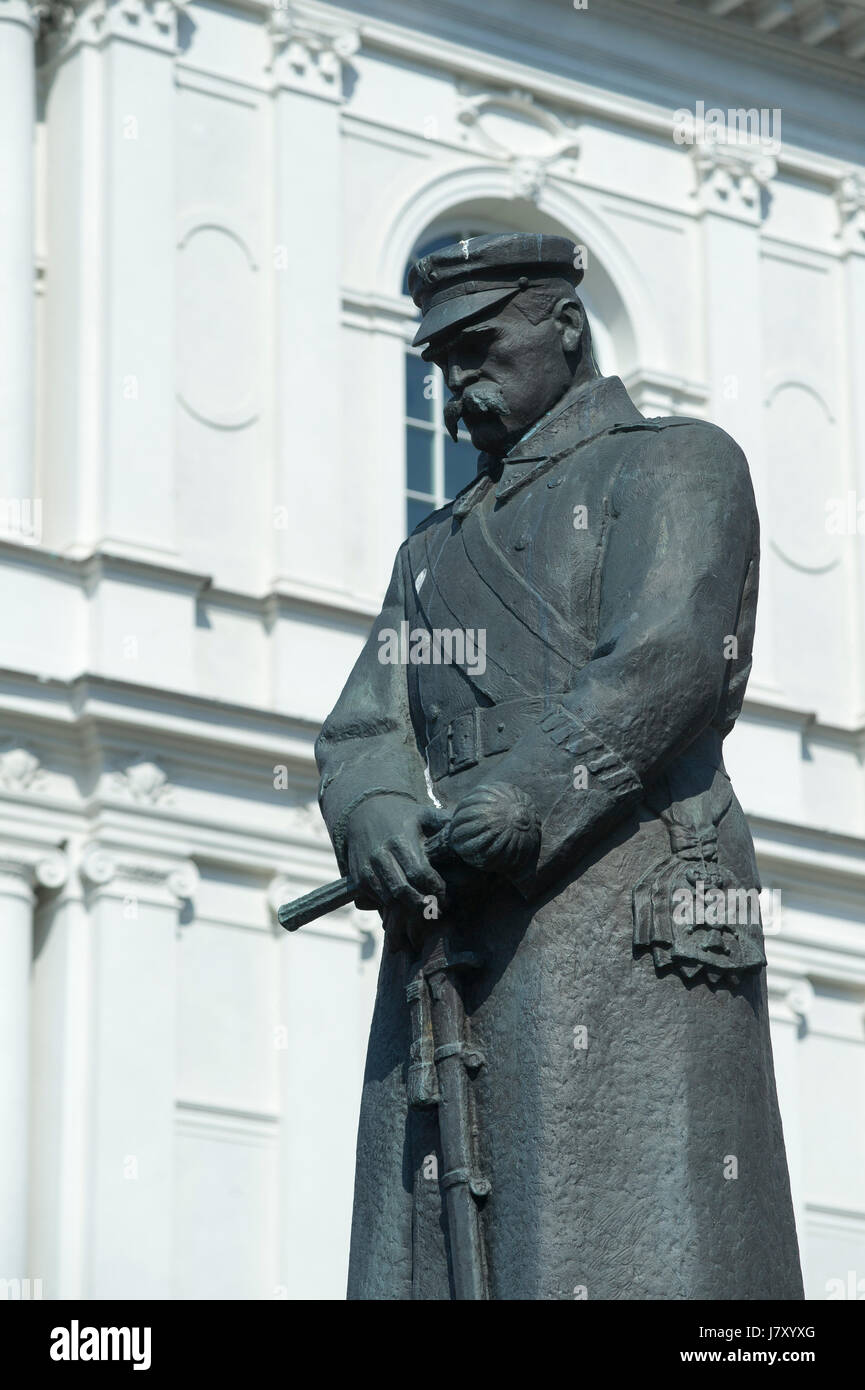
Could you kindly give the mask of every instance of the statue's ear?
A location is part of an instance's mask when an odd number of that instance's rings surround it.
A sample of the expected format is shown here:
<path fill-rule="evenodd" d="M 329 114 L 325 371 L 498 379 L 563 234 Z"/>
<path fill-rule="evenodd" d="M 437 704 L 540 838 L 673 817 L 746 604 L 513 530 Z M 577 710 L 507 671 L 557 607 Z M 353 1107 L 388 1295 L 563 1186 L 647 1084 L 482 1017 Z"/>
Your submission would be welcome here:
<path fill-rule="evenodd" d="M 563 349 L 567 353 L 578 352 L 585 323 L 585 316 L 581 306 L 575 299 L 563 298 L 556 303 L 553 312 L 553 316 L 558 323 L 561 332 Z"/>

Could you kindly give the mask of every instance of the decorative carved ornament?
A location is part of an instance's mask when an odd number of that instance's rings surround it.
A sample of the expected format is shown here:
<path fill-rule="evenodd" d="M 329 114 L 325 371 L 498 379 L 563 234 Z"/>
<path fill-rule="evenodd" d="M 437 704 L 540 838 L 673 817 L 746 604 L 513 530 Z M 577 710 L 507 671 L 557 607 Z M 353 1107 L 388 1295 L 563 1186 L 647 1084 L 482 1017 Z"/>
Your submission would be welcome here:
<path fill-rule="evenodd" d="M 708 139 L 697 143 L 691 148 L 697 177 L 697 194 L 703 206 L 709 210 L 722 211 L 748 220 L 759 221 L 761 214 L 761 192 L 769 186 L 777 171 L 777 160 L 758 145 L 751 147 L 746 143 L 730 142 L 719 139 Z"/>
<path fill-rule="evenodd" d="M 273 0 L 268 25 L 272 50 L 271 69 L 280 85 L 315 92 L 341 101 L 343 72 L 360 46 L 360 33 L 358 29 L 346 26 L 324 26 L 302 17 L 290 0 Z"/>
<path fill-rule="evenodd" d="M 552 167 L 562 158 L 578 156 L 579 138 L 576 128 L 567 124 L 551 110 L 537 103 L 532 93 L 520 88 L 498 91 L 473 91 L 463 83 L 457 86 L 458 100 L 458 120 L 476 135 L 484 151 L 510 166 L 513 197 L 537 203 Z"/>
<path fill-rule="evenodd" d="M 835 196 L 839 217 L 839 234 L 843 243 L 850 249 L 865 250 L 865 177 L 858 172 L 852 171 L 839 179 L 835 191 Z"/>
<path fill-rule="evenodd" d="M 0 788 L 11 793 L 19 793 L 37 790 L 45 780 L 46 775 L 37 756 L 24 746 L 10 741 L 0 753 Z"/>
<path fill-rule="evenodd" d="M 32 6 L 40 37 L 56 42 L 74 39 L 84 42 L 95 43 L 110 35 L 139 39 L 143 43 L 172 51 L 176 48 L 178 15 L 188 12 L 189 0 L 35 0 Z"/>
<path fill-rule="evenodd" d="M 110 775 L 109 788 L 114 793 L 143 805 L 156 806 L 172 800 L 174 789 L 169 783 L 165 772 L 154 762 L 141 757 L 135 759 Z"/>

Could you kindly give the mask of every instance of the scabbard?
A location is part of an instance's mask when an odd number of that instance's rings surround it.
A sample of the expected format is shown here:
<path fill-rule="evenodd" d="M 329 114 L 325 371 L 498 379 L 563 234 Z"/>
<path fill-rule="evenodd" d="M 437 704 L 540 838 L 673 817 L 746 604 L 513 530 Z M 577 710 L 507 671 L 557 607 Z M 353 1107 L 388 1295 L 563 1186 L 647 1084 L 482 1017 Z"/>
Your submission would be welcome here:
<path fill-rule="evenodd" d="M 482 1054 L 470 1046 L 467 1036 L 465 1010 L 457 978 L 466 971 L 478 967 L 479 959 L 472 953 L 453 953 L 446 933 L 440 932 L 428 939 L 423 952 L 420 972 L 428 989 L 432 1054 L 436 1081 L 439 1130 L 443 1167 L 440 1183 L 446 1211 L 455 1299 L 462 1301 L 485 1300 L 489 1298 L 486 1261 L 481 1226 L 480 1204 L 490 1192 L 490 1183 L 478 1172 L 476 1126 L 470 1074 L 475 1074 L 484 1063 Z"/>
<path fill-rule="evenodd" d="M 407 1080 L 408 1102 L 412 1108 L 427 1108 L 439 1104 L 439 1092 L 434 1055 L 435 1049 L 432 1027 L 431 1004 L 428 987 L 420 963 L 406 988 L 406 997 L 410 1012 L 412 1038 L 410 1048 Z"/>

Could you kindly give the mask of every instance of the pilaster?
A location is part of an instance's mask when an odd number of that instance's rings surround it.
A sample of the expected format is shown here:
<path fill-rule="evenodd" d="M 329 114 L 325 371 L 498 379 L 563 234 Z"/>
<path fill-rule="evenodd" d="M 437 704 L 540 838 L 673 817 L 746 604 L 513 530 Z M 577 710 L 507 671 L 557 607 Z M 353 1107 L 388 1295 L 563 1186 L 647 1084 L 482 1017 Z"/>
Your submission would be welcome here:
<path fill-rule="evenodd" d="M 145 561 L 175 556 L 175 408 L 174 331 L 175 309 L 174 62 L 182 0 L 64 0 L 46 5 L 43 80 L 46 85 L 47 159 L 44 397 L 52 401 L 45 432 L 46 540 L 54 547 L 79 556 L 99 547 Z"/>
<path fill-rule="evenodd" d="M 0 1278 L 40 1278 L 39 1270 L 30 1267 L 28 1205 L 30 1145 L 29 1103 L 31 1070 L 30 1005 L 31 964 L 33 949 L 33 909 L 38 888 L 55 887 L 65 878 L 66 868 L 63 856 L 57 852 L 21 842 L 0 843 L 0 1135 Z"/>
<path fill-rule="evenodd" d="M 130 1298 L 166 1297 L 172 1281 L 175 1094 L 175 993 L 177 932 L 198 884 L 194 863 L 97 839 L 71 844 L 69 877 L 42 921 L 34 1007 L 41 1024 L 35 1039 L 42 1083 L 34 1124 L 33 1204 L 40 1214 L 34 1233 L 34 1253 L 47 1297 L 113 1297 L 119 1288 Z"/>
<path fill-rule="evenodd" d="M 288 524 L 276 529 L 275 588 L 300 581 L 305 587 L 327 592 L 352 590 L 343 542 L 351 519 L 352 463 L 346 452 L 352 439 L 342 431 L 341 344 L 342 190 L 340 124 L 345 70 L 360 41 L 352 28 L 314 26 L 298 17 L 291 4 L 274 4 L 271 21 L 275 180 L 273 269 L 276 354 L 276 442 L 273 507 L 284 512 Z"/>
<path fill-rule="evenodd" d="M 847 391 L 846 410 L 849 432 L 848 478 L 854 501 L 856 522 L 855 559 L 857 599 L 852 608 L 856 618 L 851 640 L 858 670 L 857 688 L 860 696 L 855 722 L 865 722 L 865 557 L 865 386 L 865 337 L 862 326 L 865 322 L 865 174 L 852 171 L 839 180 L 835 189 L 841 269 L 841 303 L 840 310 Z"/>
<path fill-rule="evenodd" d="M 702 138 L 692 148 L 702 251 L 703 275 L 702 317 L 706 327 L 706 374 L 709 392 L 707 417 L 728 432 L 744 450 L 749 462 L 759 512 L 765 514 L 768 484 L 763 437 L 763 346 L 762 341 L 760 240 L 764 203 L 771 194 L 771 182 L 777 171 L 776 159 L 758 145 Z M 753 688 L 776 689 L 772 653 L 772 633 L 766 620 L 773 607 L 765 594 L 771 578 L 764 570 L 762 620 L 752 680 Z"/>
<path fill-rule="evenodd" d="M 15 540 L 39 540 L 37 527 L 34 535 L 34 404 L 35 378 L 34 219 L 34 137 L 35 115 L 34 41 L 40 6 L 27 0 L 0 0 L 0 239 L 0 458 L 0 536 Z"/>

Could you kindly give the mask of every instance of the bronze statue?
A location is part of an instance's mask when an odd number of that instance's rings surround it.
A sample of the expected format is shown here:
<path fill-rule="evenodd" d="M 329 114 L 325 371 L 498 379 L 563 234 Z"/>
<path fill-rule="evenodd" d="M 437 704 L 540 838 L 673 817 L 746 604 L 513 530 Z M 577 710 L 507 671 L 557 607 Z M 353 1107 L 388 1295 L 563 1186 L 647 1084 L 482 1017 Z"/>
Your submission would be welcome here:
<path fill-rule="evenodd" d="M 599 375 L 577 286 L 582 276 L 574 244 L 555 235 L 476 237 L 423 257 L 410 274 L 425 358 L 440 367 L 452 395 L 444 414 L 452 433 L 461 417 L 480 453 L 477 478 L 400 546 L 381 614 L 317 743 L 323 812 L 345 880 L 282 913 L 288 927 L 348 898 L 382 912 L 386 939 L 368 1055 L 359 1132 L 349 1289 L 350 1299 L 801 1299 L 802 1285 L 770 1046 L 757 868 L 749 829 L 724 768 L 721 746 L 740 712 L 751 661 L 758 577 L 758 522 L 746 459 L 726 433 L 698 419 L 642 417 L 618 378 Z"/>

